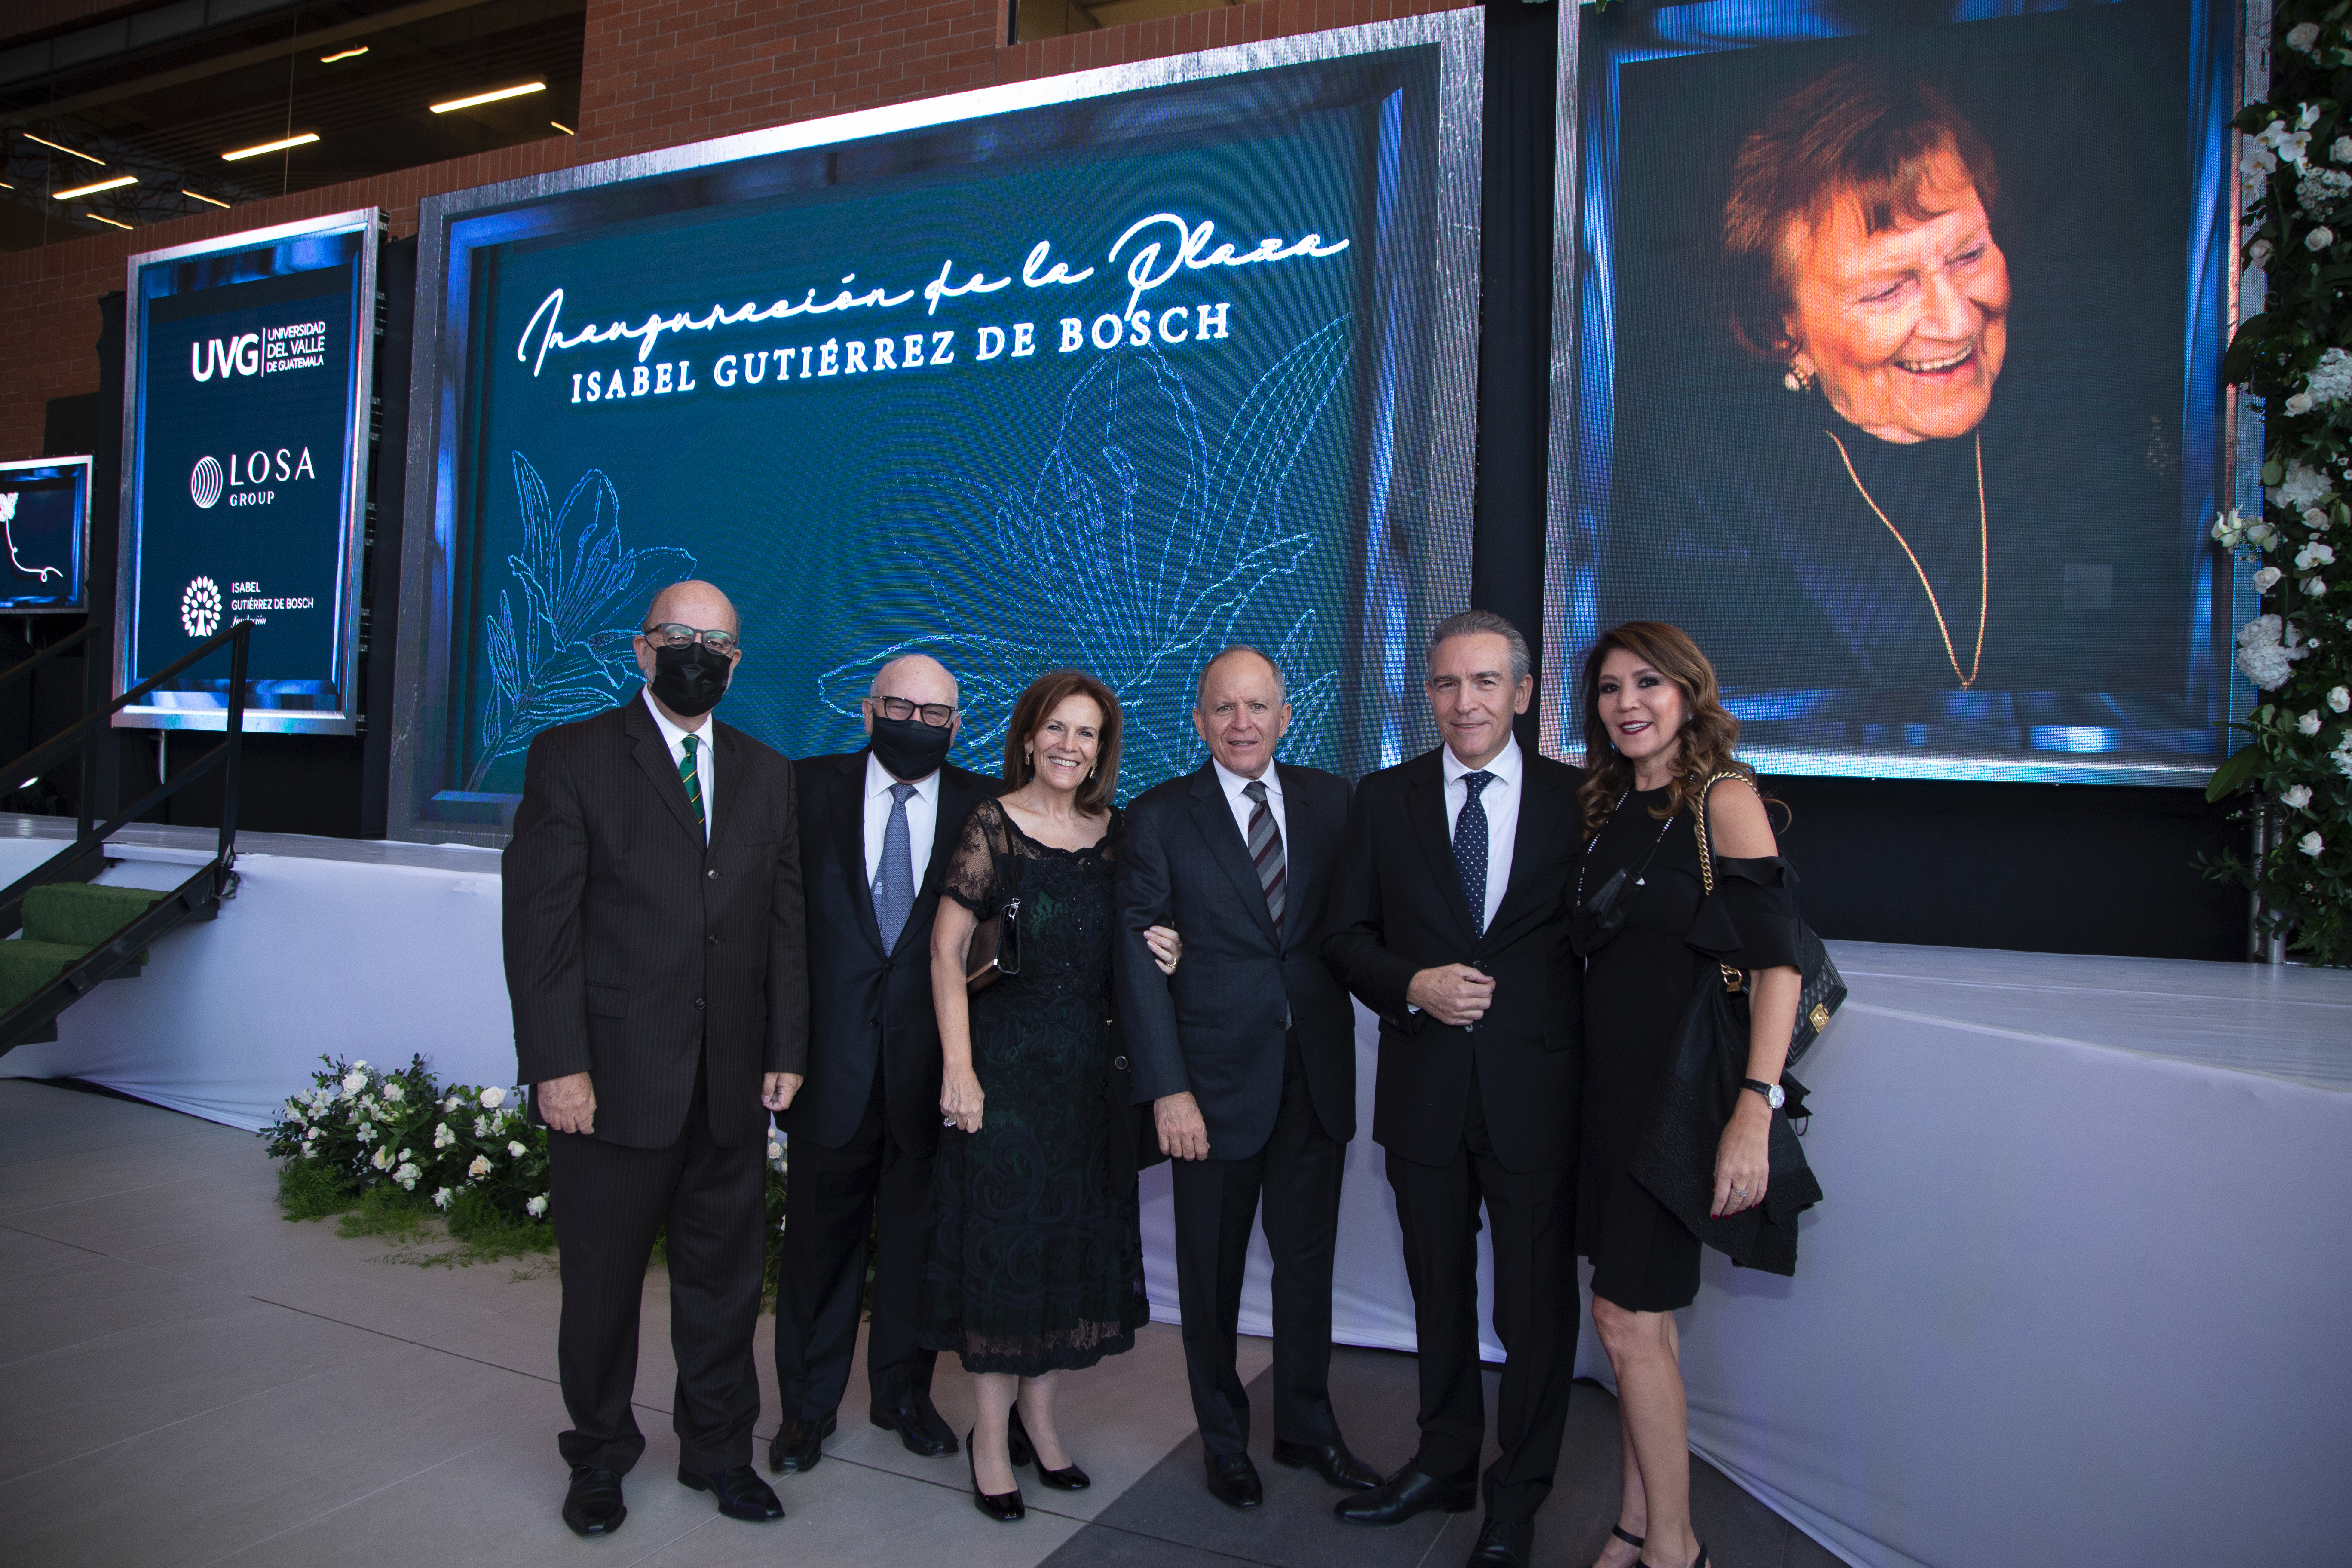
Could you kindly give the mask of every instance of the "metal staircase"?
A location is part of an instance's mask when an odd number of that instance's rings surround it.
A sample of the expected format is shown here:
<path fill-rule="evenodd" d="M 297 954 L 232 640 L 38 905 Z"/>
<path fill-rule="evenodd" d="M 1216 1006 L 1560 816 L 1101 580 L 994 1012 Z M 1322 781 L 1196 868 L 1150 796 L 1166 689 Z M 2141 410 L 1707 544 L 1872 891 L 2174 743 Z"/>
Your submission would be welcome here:
<path fill-rule="evenodd" d="M 235 839 L 250 625 L 240 621 L 209 638 L 163 670 L 0 770 L 0 779 L 44 776 L 80 747 L 82 786 L 75 841 L 0 893 L 0 1055 L 22 1044 L 56 1039 L 57 1016 L 100 983 L 139 973 L 150 945 L 185 922 L 213 920 L 234 888 Z M 92 822 L 97 774 L 93 742 L 110 731 L 113 715 L 225 648 L 229 658 L 226 728 L 222 742 L 108 821 Z M 107 839 L 215 769 L 223 773 L 221 821 L 215 855 L 177 887 L 163 893 L 86 885 L 103 868 Z M 0 674 L 2 687 L 90 637 L 89 626 Z"/>

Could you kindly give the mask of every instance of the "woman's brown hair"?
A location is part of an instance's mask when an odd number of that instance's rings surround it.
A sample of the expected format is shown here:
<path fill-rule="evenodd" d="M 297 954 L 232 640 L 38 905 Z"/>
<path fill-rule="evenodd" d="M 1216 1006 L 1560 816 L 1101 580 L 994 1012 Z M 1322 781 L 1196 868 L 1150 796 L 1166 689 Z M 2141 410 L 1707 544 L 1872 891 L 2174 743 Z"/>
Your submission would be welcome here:
<path fill-rule="evenodd" d="M 1859 60 L 1832 69 L 1780 100 L 1742 143 L 1735 160 L 1723 216 L 1722 257 L 1731 298 L 1730 326 L 1740 345 L 1761 358 L 1784 361 L 1794 349 L 1785 326 L 1796 262 L 1788 241 L 1791 223 L 1819 227 L 1839 201 L 1858 201 L 1868 234 L 1936 216 L 1923 203 L 1927 176 L 1946 158 L 1958 158 L 1989 214 L 1996 207 L 2000 182 L 1992 153 L 1974 128 L 1935 88 Z"/>
<path fill-rule="evenodd" d="M 1024 786 L 1035 773 L 1027 752 L 1046 720 L 1062 702 L 1072 696 L 1085 696 L 1095 702 L 1103 715 L 1094 772 L 1077 786 L 1076 806 L 1082 815 L 1097 816 L 1108 808 L 1116 791 L 1120 756 L 1122 717 L 1118 700 L 1105 684 L 1085 672 L 1066 669 L 1047 672 L 1031 683 L 1017 700 L 1006 731 L 1006 751 L 1003 774 L 1007 792 Z"/>
<path fill-rule="evenodd" d="M 1754 772 L 1733 756 L 1739 731 L 1739 720 L 1722 705 L 1717 675 L 1706 655 L 1684 631 L 1667 623 L 1633 620 L 1603 633 L 1585 656 L 1581 684 L 1587 778 L 1578 793 L 1586 835 L 1597 833 L 1634 783 L 1633 764 L 1617 751 L 1600 712 L 1601 668 L 1611 651 L 1622 649 L 1676 685 L 1685 701 L 1685 721 L 1677 736 L 1680 750 L 1669 795 L 1662 806 L 1652 807 L 1652 816 L 1662 819 L 1695 806 L 1708 779 L 1728 770 L 1755 784 Z"/>

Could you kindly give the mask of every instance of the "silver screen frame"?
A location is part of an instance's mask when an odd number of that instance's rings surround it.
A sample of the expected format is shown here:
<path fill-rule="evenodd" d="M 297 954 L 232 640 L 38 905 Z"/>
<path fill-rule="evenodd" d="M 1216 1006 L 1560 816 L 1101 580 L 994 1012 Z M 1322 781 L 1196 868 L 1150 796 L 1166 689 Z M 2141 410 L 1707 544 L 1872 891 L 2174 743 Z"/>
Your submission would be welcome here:
<path fill-rule="evenodd" d="M 1438 48 L 1435 256 L 1427 450 L 1428 523 L 1421 634 L 1469 600 L 1475 454 L 1480 279 L 1484 16 L 1473 7 L 979 89 L 672 147 L 426 198 L 420 204 L 417 300 L 415 320 L 387 831 L 394 839 L 502 846 L 505 831 L 420 821 L 423 792 L 415 774 L 428 741 L 422 731 L 437 649 L 432 583 L 436 540 L 449 510 L 466 343 L 449 326 L 449 232 L 454 222 L 488 210 L 614 184 L 1078 100 L 1423 45 Z M 1408 754 L 1434 742 L 1424 710 L 1409 701 L 1404 730 Z"/>
<path fill-rule="evenodd" d="M 78 546 L 81 565 L 80 595 L 79 604 L 0 609 L 0 614 L 30 616 L 89 613 L 91 602 L 90 522 L 94 500 L 95 457 L 86 456 L 50 457 L 0 462 L 0 487 L 6 485 L 6 476 L 11 472 L 32 469 L 80 468 L 82 503 Z"/>
<path fill-rule="evenodd" d="M 379 264 L 385 226 L 381 208 L 366 207 L 131 255 L 126 261 L 124 393 L 111 695 L 119 698 L 135 683 L 130 671 L 131 605 L 137 588 L 139 450 L 143 429 L 138 400 L 141 379 L 141 274 L 144 268 L 203 256 L 247 250 L 303 237 L 355 232 L 363 236 L 357 259 L 359 309 L 351 375 L 345 388 L 343 471 L 351 477 L 342 505 L 335 650 L 341 703 L 337 710 L 271 710 L 247 705 L 242 721 L 247 731 L 347 735 L 358 733 L 363 694 L 360 688 L 361 604 L 366 543 L 375 349 L 383 315 L 378 293 Z M 226 710 L 132 707 L 115 713 L 111 723 L 118 728 L 224 731 Z"/>
<path fill-rule="evenodd" d="M 1540 744 L 1545 753 L 1581 766 L 1583 750 L 1569 751 L 1560 709 L 1580 649 L 1570 647 L 1564 617 L 1555 613 L 1573 591 L 1580 311 L 1583 185 L 1580 88 L 1581 5 L 1563 5 L 1557 53 L 1550 403 L 1545 531 L 1545 621 L 1539 654 L 1543 684 L 1538 699 Z M 1900 748 L 1742 745 L 1739 755 L 1761 773 L 1799 775 L 2201 788 L 2232 746 L 2210 762 L 2137 754 L 1990 752 Z M 2250 517 L 2261 513 L 2261 415 L 2242 392 L 2231 389 L 2223 400 L 2216 494 Z M 2270 0 L 2235 0 L 2239 15 L 2235 112 L 2266 90 Z M 2255 692 L 2234 666 L 2226 637 L 2213 650 L 2218 709 L 2240 721 L 2253 710 Z M 2232 597 L 2231 628 L 2259 611 L 2250 561 L 2216 574 L 2216 590 Z M 2230 257 L 2237 257 L 2243 237 L 2243 178 L 2234 150 L 2242 138 L 2231 132 L 2227 195 Z M 2261 308 L 2259 286 L 2244 287 L 2236 266 L 2229 267 L 2224 318 L 2231 329 Z M 2254 61 L 2265 62 L 2257 82 Z"/>

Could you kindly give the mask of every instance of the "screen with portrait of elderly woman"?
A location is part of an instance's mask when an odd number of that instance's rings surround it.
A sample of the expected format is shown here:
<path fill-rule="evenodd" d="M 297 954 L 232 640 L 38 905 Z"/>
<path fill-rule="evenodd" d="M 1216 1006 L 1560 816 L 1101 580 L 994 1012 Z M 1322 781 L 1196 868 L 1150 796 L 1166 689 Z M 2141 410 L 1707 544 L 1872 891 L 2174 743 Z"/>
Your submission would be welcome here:
<path fill-rule="evenodd" d="M 2046 761 L 2209 768 L 2218 742 L 2213 636 L 2230 610 L 2231 571 L 2204 531 L 2227 500 L 2218 395 L 2227 236 L 2226 93 L 2198 97 L 2229 59 L 2230 37 L 2198 0 L 2126 0 L 1991 18 L 1852 23 L 1853 6 L 1748 5 L 1743 29 L 1720 28 L 1722 6 L 1660 6 L 1590 25 L 1579 407 L 1582 450 L 1563 630 L 1649 617 L 1685 626 L 1714 658 L 1750 744 L 1838 772 L 1866 752 L 1911 753 L 1915 773 L 2005 758 L 2024 777 Z"/>

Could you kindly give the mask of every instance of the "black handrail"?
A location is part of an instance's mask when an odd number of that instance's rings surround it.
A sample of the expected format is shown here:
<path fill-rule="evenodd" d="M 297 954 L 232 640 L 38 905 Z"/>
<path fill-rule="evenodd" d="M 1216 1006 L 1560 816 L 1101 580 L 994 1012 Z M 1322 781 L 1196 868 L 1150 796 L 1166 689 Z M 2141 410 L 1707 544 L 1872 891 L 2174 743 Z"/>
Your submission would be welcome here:
<path fill-rule="evenodd" d="M 82 628 L 34 654 L 0 674 L 0 686 L 4 686 L 29 671 L 41 663 L 72 647 L 90 637 L 94 627 L 86 624 Z"/>
<path fill-rule="evenodd" d="M 0 925 L 30 889 L 58 879 L 116 833 L 218 764 L 224 771 L 223 803 L 217 848 L 212 865 L 215 896 L 226 894 L 235 858 L 235 835 L 251 622 L 236 621 L 153 677 L 122 694 L 108 706 L 87 714 L 56 736 L 0 770 L 0 778 L 38 776 L 50 763 L 101 729 L 110 729 L 110 717 L 226 645 L 230 651 L 229 697 L 224 742 L 195 763 L 179 770 L 135 805 L 92 830 L 92 802 L 84 795 L 75 843 L 0 892 Z"/>

